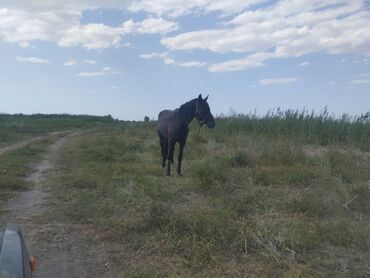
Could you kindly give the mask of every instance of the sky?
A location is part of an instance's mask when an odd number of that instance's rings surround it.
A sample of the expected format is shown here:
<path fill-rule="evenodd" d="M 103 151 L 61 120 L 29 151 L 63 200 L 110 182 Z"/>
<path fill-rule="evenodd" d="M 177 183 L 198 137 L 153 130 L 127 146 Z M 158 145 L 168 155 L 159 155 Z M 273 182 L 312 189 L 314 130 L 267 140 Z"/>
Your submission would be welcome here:
<path fill-rule="evenodd" d="M 145 115 L 155 120 L 162 109 L 173 109 L 201 94 L 209 97 L 208 102 L 214 115 L 227 114 L 231 112 L 263 114 L 272 109 L 305 109 L 319 111 L 325 108 L 339 116 L 343 113 L 356 115 L 370 111 L 370 0 L 205 0 L 120 0 L 65 0 L 61 1 L 45 0 L 0 0 L 0 113 L 59 113 L 109 115 L 124 120 L 143 120 Z"/>

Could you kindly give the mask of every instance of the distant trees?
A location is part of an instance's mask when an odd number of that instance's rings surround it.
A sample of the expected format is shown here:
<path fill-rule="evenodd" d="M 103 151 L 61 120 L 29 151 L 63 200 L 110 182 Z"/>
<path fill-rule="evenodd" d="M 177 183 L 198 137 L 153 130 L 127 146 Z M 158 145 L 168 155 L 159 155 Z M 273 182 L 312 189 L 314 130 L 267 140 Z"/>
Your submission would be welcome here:
<path fill-rule="evenodd" d="M 151 119 L 147 116 L 144 117 L 144 122 L 149 122 L 150 120 Z"/>

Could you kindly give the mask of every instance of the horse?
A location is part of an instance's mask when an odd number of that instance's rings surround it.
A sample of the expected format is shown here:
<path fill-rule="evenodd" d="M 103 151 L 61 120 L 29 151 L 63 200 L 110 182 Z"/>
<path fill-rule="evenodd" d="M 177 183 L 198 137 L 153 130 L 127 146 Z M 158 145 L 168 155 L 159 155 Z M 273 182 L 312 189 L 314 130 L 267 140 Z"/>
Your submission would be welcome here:
<path fill-rule="evenodd" d="M 166 174 L 170 177 L 170 164 L 174 162 L 173 156 L 174 154 L 174 149 L 176 142 L 179 142 L 180 149 L 179 150 L 177 170 L 178 176 L 182 176 L 181 167 L 183 152 L 189 131 L 189 125 L 194 118 L 195 117 L 201 125 L 206 124 L 208 128 L 215 128 L 215 120 L 210 111 L 210 108 L 207 102 L 208 96 L 203 100 L 200 93 L 198 97 L 185 103 L 175 110 L 164 110 L 159 113 L 158 118 L 157 129 L 159 137 L 162 156 L 162 168 L 165 168 L 166 161 L 168 161 Z"/>

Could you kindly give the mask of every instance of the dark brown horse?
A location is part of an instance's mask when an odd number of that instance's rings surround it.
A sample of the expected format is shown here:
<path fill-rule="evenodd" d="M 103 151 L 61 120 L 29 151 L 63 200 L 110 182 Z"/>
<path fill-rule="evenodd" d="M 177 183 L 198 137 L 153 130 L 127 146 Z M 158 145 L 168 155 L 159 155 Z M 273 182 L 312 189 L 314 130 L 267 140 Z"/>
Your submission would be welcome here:
<path fill-rule="evenodd" d="M 178 175 L 181 176 L 181 165 L 183 153 L 189 131 L 188 126 L 194 117 L 198 120 L 200 124 L 205 124 L 210 128 L 215 128 L 215 121 L 213 115 L 211 114 L 209 106 L 207 102 L 208 96 L 203 100 L 201 94 L 198 97 L 180 106 L 180 108 L 173 110 L 164 110 L 159 113 L 158 120 L 158 125 L 157 127 L 159 136 L 162 155 L 162 167 L 165 168 L 165 162 L 168 161 L 167 166 L 167 175 L 170 175 L 170 164 L 174 162 L 173 156 L 174 154 L 174 149 L 176 142 L 179 142 L 180 147 L 179 152 L 177 170 Z"/>

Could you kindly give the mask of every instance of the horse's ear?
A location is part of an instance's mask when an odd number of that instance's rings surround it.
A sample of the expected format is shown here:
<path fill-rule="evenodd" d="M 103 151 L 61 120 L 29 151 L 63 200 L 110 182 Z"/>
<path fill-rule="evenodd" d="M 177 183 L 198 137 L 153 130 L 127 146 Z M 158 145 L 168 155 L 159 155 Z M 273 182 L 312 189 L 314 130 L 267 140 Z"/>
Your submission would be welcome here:
<path fill-rule="evenodd" d="M 204 99 L 206 102 L 209 96 L 208 94 L 207 97 Z"/>
<path fill-rule="evenodd" d="M 199 94 L 198 99 L 200 102 L 202 100 L 202 96 L 203 95 Z"/>

